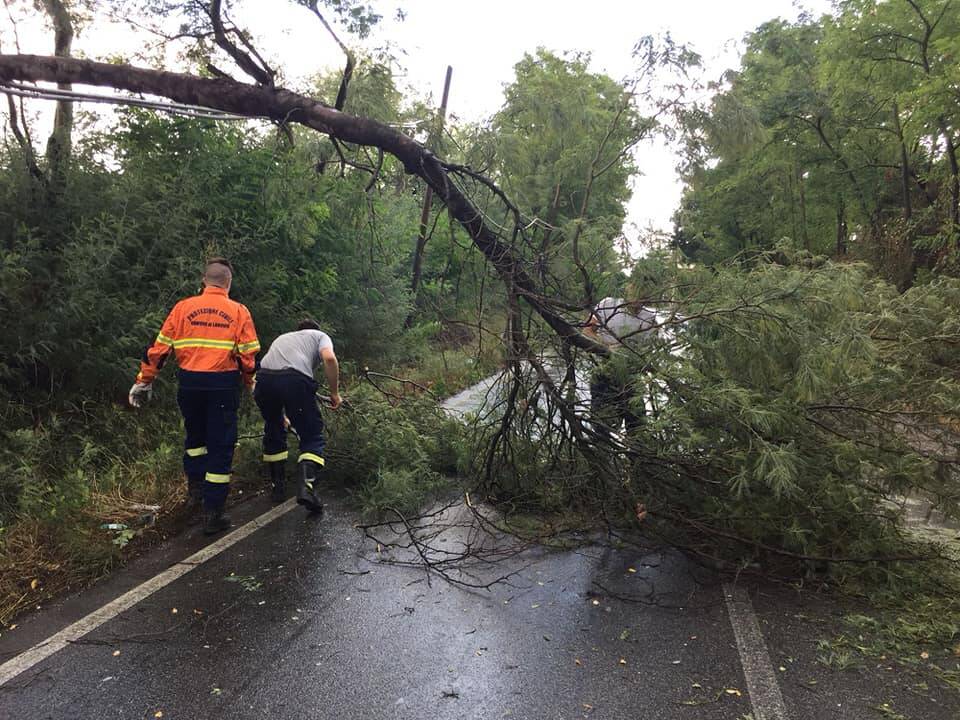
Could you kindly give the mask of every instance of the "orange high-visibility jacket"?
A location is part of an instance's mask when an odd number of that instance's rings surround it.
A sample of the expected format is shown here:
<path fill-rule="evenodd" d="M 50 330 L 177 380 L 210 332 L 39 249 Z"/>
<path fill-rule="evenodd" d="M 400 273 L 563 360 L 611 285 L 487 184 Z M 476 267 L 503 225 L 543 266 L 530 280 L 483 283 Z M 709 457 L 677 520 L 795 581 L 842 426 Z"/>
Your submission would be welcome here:
<path fill-rule="evenodd" d="M 240 371 L 245 385 L 252 385 L 255 368 L 255 358 L 260 346 L 250 312 L 244 305 L 230 299 L 225 289 L 207 286 L 200 295 L 183 299 L 176 304 L 164 322 L 155 341 L 145 352 L 137 382 L 152 383 L 169 353 L 173 350 L 180 368 L 187 371 L 213 373 Z"/>

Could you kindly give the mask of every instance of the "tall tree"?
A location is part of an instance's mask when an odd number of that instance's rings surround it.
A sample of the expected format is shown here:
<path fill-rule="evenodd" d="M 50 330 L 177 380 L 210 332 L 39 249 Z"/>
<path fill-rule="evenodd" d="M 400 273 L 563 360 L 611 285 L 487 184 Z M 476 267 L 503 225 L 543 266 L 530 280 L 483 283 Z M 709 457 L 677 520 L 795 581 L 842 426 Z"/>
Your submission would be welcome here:
<path fill-rule="evenodd" d="M 597 276 L 611 271 L 614 265 L 613 240 L 620 232 L 625 215 L 624 204 L 630 196 L 629 179 L 636 170 L 631 150 L 652 128 L 652 120 L 642 117 L 636 108 L 633 88 L 589 70 L 589 56 L 575 54 L 565 58 L 540 48 L 535 55 L 527 55 L 515 66 L 515 80 L 506 89 L 506 103 L 492 123 L 499 143 L 498 175 L 505 188 L 530 215 L 532 226 L 528 251 L 535 256 L 541 283 L 553 274 L 567 276 L 570 261 L 582 284 L 584 305 L 592 303 Z"/>

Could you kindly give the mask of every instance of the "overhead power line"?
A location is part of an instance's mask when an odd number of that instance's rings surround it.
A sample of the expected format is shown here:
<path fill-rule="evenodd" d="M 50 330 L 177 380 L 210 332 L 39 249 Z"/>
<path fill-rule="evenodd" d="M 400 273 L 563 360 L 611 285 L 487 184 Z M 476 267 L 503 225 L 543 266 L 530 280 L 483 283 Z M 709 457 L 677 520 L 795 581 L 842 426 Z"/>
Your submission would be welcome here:
<path fill-rule="evenodd" d="M 180 103 L 157 101 L 134 97 L 117 95 L 113 96 L 50 88 L 42 88 L 31 85 L 12 82 L 0 83 L 0 91 L 11 95 L 32 99 L 75 102 L 87 102 L 128 105 L 146 108 L 197 119 L 224 120 L 243 120 L 252 119 L 247 116 L 218 112 L 199 106 Z"/>

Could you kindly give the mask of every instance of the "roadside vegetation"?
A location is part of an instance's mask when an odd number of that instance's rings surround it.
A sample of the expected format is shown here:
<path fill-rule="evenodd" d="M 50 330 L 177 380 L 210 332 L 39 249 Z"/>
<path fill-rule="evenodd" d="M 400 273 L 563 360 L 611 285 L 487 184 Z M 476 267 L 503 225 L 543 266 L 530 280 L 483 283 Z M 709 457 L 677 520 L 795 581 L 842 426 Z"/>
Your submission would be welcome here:
<path fill-rule="evenodd" d="M 317 317 L 343 357 L 345 408 L 329 416 L 330 478 L 346 487 L 364 515 L 413 514 L 435 498 L 467 488 L 475 498 L 522 515 L 516 527 L 643 534 L 664 541 L 714 568 L 867 598 L 875 614 L 850 617 L 851 635 L 825 640 L 825 663 L 849 664 L 854 654 L 937 654 L 942 681 L 955 685 L 957 568 L 948 550 L 903 529 L 902 498 L 923 496 L 949 517 L 960 517 L 960 259 L 960 96 L 960 23 L 948 0 L 849 0 L 830 17 L 768 22 L 749 35 L 742 68 L 728 72 L 706 102 L 695 102 L 699 57 L 673 40 L 639 39 L 634 76 L 617 80 L 593 71 L 588 56 L 540 49 L 519 59 L 502 108 L 481 124 L 445 121 L 426 99 L 403 96 L 389 58 L 351 57 L 350 83 L 333 73 L 296 90 L 373 121 L 390 141 L 403 132 L 435 152 L 405 166 L 385 140 L 365 146 L 295 124 L 171 117 L 143 109 L 123 109 L 107 117 L 59 114 L 45 154 L 40 154 L 14 99 L 0 156 L 0 423 L 0 623 L 68 586 L 92 580 L 182 523 L 179 426 L 172 372 L 162 375 L 153 405 L 135 416 L 123 406 L 138 358 L 175 300 L 196 290 L 203 257 L 225 254 L 237 267 L 232 295 L 251 309 L 264 347 L 304 315 Z M 642 142 L 658 133 L 679 143 L 686 189 L 672 236 L 624 234 L 625 209 Z M 604 358 L 603 349 L 580 333 L 593 305 L 604 296 L 626 297 L 658 310 L 658 338 Z M 590 419 L 581 386 L 600 365 L 631 383 L 640 427 L 607 433 Z M 491 410 L 463 424 L 444 415 L 437 401 L 503 368 L 503 392 Z M 180 15 L 174 2 L 155 21 L 183 20 L 191 69 L 201 73 L 231 60 L 208 40 L 212 9 Z M 234 499 L 261 490 L 256 411 L 248 400 L 243 414 Z M 328 4 L 361 37 L 378 18 L 360 3 Z M 420 222 L 428 186 L 458 201 L 456 209 L 435 203 Z M 273 85 L 246 68 L 267 96 Z"/>

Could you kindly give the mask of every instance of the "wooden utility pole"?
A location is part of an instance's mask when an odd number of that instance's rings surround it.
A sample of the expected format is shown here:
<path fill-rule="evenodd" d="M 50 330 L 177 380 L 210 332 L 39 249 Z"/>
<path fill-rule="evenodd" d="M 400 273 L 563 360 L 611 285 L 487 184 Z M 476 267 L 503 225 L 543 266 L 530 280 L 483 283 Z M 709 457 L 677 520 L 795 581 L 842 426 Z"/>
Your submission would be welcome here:
<path fill-rule="evenodd" d="M 428 238 L 427 229 L 432 203 L 432 188 L 427 185 L 420 222 L 418 235 L 413 262 L 413 266 L 411 286 L 414 307 L 406 318 L 405 327 L 411 327 L 418 299 L 418 293 L 422 272 L 422 263 L 425 246 Z M 442 136 L 452 74 L 452 66 L 448 66 L 446 71 L 445 80 L 441 103 L 439 110 L 439 126 L 437 132 L 437 139 Z"/>

